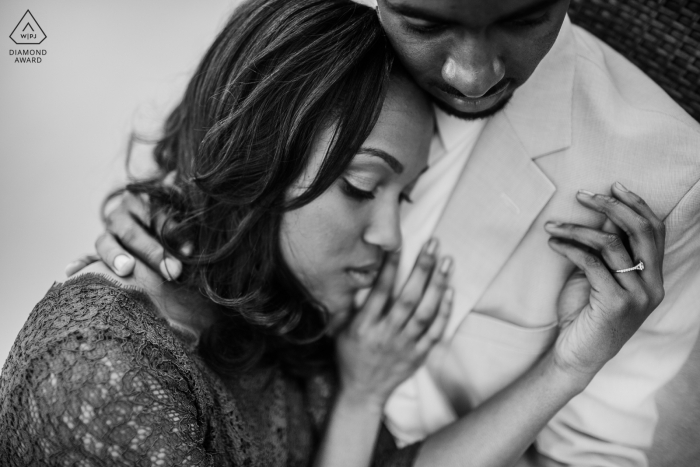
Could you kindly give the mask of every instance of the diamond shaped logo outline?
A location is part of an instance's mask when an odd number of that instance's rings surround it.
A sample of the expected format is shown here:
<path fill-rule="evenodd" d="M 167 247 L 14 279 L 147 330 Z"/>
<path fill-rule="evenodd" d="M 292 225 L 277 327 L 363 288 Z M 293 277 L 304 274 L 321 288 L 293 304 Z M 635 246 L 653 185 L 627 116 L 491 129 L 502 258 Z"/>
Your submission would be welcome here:
<path fill-rule="evenodd" d="M 30 11 L 31 10 L 27 10 L 9 36 L 15 44 L 33 44 L 35 45 L 40 44 L 45 40 L 47 36 Z M 38 35 L 36 39 L 22 42 L 18 42 L 15 38 L 16 33 L 23 34 L 21 33 L 26 33 L 27 26 L 34 34 Z M 19 26 L 23 26 L 21 30 Z M 23 38 L 19 37 L 21 41 Z"/>

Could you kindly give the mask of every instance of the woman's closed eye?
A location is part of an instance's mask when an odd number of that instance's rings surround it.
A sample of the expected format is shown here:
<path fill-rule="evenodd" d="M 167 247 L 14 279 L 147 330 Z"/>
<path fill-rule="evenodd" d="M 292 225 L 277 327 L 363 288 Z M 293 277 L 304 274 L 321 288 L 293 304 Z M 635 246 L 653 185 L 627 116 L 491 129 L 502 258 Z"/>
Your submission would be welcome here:
<path fill-rule="evenodd" d="M 375 198 L 374 190 L 366 190 L 358 187 L 353 184 L 346 179 L 342 179 L 342 187 L 344 192 L 350 197 L 358 201 L 362 201 L 371 200 Z M 412 203 L 412 200 L 407 192 L 401 192 L 399 195 L 399 202 L 403 202 Z"/>
<path fill-rule="evenodd" d="M 354 199 L 359 201 L 363 201 L 370 200 L 375 198 L 373 191 L 360 188 L 351 183 L 346 179 L 344 177 L 342 185 L 343 190 L 345 194 Z"/>

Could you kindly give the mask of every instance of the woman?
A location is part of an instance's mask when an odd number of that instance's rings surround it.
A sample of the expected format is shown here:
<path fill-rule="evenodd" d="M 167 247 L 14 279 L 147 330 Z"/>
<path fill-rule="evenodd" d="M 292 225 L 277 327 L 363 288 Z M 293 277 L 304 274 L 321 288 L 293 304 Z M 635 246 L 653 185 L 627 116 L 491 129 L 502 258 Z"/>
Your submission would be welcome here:
<path fill-rule="evenodd" d="M 185 265 L 179 282 L 164 282 L 140 264 L 133 278 L 118 278 L 102 263 L 93 264 L 78 277 L 54 286 L 35 308 L 16 341 L 0 380 L 0 458 L 3 464 L 306 465 L 461 465 L 468 460 L 478 465 L 507 465 L 516 461 L 548 419 L 587 384 L 659 303 L 660 296 L 616 282 L 602 264 L 619 252 L 600 242 L 603 233 L 570 226 L 552 227 L 559 238 L 581 242 L 586 248 L 558 240 L 552 246 L 580 266 L 594 287 L 577 277 L 567 284 L 561 298 L 562 331 L 554 347 L 525 376 L 471 414 L 419 444 L 397 449 L 381 426 L 382 407 L 391 391 L 419 366 L 444 329 L 450 307 L 450 258 L 438 258 L 436 241 L 428 242 L 396 300 L 390 300 L 400 240 L 398 224 L 399 203 L 410 200 L 410 187 L 424 169 L 433 126 L 431 109 L 422 93 L 395 62 L 373 11 L 345 0 L 254 0 L 240 7 L 204 57 L 181 102 L 169 118 L 154 154 L 160 171 L 154 178 L 129 185 L 128 192 L 148 195 L 150 211 L 165 223 L 151 226 L 171 254 Z M 654 216 L 635 195 L 617 192 L 620 202 L 608 215 L 630 235 L 631 249 L 646 248 L 654 273 L 659 272 L 663 241 L 618 213 Z M 357 290 L 372 288 L 359 308 L 352 306 Z M 592 260 L 587 248 L 599 250 L 604 260 Z"/>

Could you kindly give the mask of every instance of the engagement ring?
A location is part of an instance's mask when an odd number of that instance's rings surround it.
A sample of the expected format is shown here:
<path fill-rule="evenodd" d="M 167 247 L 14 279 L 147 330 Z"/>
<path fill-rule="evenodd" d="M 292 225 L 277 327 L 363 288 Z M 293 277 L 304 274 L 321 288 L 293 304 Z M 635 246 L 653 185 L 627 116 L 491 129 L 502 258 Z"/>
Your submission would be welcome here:
<path fill-rule="evenodd" d="M 641 271 L 644 270 L 644 264 L 641 260 L 637 265 L 629 268 L 617 270 L 614 272 L 619 273 L 625 273 L 637 270 Z"/>

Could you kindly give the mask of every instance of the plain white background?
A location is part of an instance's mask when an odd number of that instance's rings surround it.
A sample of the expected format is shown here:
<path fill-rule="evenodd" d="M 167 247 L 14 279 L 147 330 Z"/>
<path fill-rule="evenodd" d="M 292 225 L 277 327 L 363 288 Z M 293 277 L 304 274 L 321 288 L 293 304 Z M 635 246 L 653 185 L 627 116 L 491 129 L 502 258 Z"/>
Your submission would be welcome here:
<path fill-rule="evenodd" d="M 239 0 L 122 0 L 107 2 L 68 0 L 1 0 L 0 6 L 0 221 L 0 365 L 4 362 L 16 336 L 34 305 L 40 300 L 54 281 L 62 279 L 64 266 L 78 256 L 92 251 L 94 241 L 101 230 L 99 207 L 103 196 L 125 180 L 124 160 L 128 135 L 134 129 L 153 134 L 181 94 L 198 61 L 237 4 Z M 41 45 L 18 46 L 8 37 L 28 8 L 48 37 Z M 8 51 L 19 48 L 45 49 L 47 53 L 40 64 L 17 64 Z"/>

